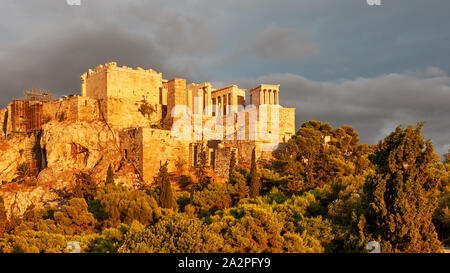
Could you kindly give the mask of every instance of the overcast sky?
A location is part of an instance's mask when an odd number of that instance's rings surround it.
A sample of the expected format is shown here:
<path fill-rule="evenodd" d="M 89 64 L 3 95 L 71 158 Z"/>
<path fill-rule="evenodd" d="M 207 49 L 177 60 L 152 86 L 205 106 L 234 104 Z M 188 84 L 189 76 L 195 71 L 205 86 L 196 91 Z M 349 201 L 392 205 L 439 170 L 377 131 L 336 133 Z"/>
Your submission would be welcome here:
<path fill-rule="evenodd" d="M 372 144 L 383 138 L 399 124 L 415 124 L 419 121 L 427 122 L 423 133 L 434 141 L 437 153 L 444 154 L 450 145 L 450 0 L 382 0 L 382 7 L 367 6 L 366 0 L 162 0 L 81 0 L 81 6 L 68 6 L 65 0 L 0 0 L 0 107 L 4 107 L 13 97 L 21 97 L 24 89 L 36 87 L 47 89 L 57 95 L 79 93 L 81 74 L 101 63 L 115 61 L 120 65 L 149 68 L 162 72 L 164 78 L 185 77 L 190 82 L 210 81 L 217 87 L 233 83 L 247 89 L 263 82 L 280 84 L 280 103 L 296 109 L 297 128 L 304 122 L 312 119 L 329 122 L 334 126 L 351 125 L 359 132 L 362 141 Z"/>

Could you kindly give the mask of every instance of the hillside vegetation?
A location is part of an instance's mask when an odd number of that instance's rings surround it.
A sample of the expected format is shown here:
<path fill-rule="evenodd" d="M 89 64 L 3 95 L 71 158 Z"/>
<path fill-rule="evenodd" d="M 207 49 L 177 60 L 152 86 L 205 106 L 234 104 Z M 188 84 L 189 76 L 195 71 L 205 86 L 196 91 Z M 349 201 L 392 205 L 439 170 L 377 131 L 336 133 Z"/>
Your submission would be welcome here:
<path fill-rule="evenodd" d="M 175 252 L 187 253 L 198 252 L 240 252 L 249 253 L 272 252 L 366 252 L 367 243 L 374 240 L 380 243 L 382 252 L 438 252 L 450 243 L 450 155 L 443 161 L 434 153 L 433 144 L 421 135 L 423 125 L 399 127 L 376 145 L 359 144 L 358 134 L 350 125 L 334 129 L 327 123 L 310 121 L 305 123 L 288 142 L 286 148 L 277 154 L 277 159 L 269 164 L 259 165 L 253 155 L 251 168 L 242 167 L 233 155 L 230 161 L 230 176 L 225 183 L 217 182 L 203 159 L 191 173 L 175 174 L 167 172 L 167 165 L 162 162 L 153 187 L 135 189 L 115 183 L 115 175 L 110 166 L 102 183 L 96 183 L 88 172 L 75 173 L 72 190 L 64 193 L 64 205 L 58 207 L 50 206 L 40 208 L 29 205 L 22 217 L 7 217 L 7 209 L 0 197 L 0 252 L 32 253 L 71 252 L 66 247 L 70 241 L 79 242 L 82 252 L 132 253 Z"/>

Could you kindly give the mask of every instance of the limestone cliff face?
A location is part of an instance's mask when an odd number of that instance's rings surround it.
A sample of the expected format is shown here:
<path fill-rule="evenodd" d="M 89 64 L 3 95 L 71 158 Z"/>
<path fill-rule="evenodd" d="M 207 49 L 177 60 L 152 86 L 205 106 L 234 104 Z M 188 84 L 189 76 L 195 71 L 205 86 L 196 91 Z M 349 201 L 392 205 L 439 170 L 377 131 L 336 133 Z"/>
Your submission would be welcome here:
<path fill-rule="evenodd" d="M 0 137 L 5 137 L 9 135 L 12 131 L 11 109 L 11 107 L 12 103 L 9 103 L 4 109 L 0 110 Z"/>
<path fill-rule="evenodd" d="M 52 174 L 47 173 L 46 175 L 49 180 L 42 179 L 41 183 L 34 186 L 30 186 L 25 184 L 11 183 L 4 185 L 0 189 L 0 195 L 3 199 L 8 218 L 17 217 L 21 217 L 32 204 L 36 207 L 44 207 L 48 205 L 58 207 L 60 207 L 65 201 L 64 195 L 65 189 L 69 188 L 73 185 L 74 181 L 73 173 L 67 172 L 65 177 L 61 175 L 58 179 Z"/>
<path fill-rule="evenodd" d="M 5 137 L 6 134 L 5 129 L 7 128 L 4 128 L 6 123 L 5 121 L 7 118 L 7 116 L 8 112 L 6 108 L 1 110 L 0 111 L 0 137 Z"/>
<path fill-rule="evenodd" d="M 4 200 L 9 217 L 14 216 L 21 216 L 29 206 L 43 207 L 49 205 L 58 207 L 64 203 L 67 197 L 65 194 L 71 190 L 75 184 L 75 174 L 81 171 L 89 172 L 97 183 L 104 181 L 110 163 L 117 172 L 115 182 L 124 184 L 139 183 L 139 179 L 135 173 L 133 167 L 121 162 L 122 156 L 119 145 L 118 132 L 110 128 L 104 122 L 69 121 L 60 122 L 52 121 L 43 126 L 39 145 L 43 156 L 42 160 L 45 168 L 40 172 L 35 181 L 31 185 L 26 183 L 20 184 L 16 182 L 4 184 L 0 188 L 0 195 Z M 21 163 L 26 162 L 26 156 L 20 151 L 32 137 L 16 135 L 16 136 L 0 141 L 0 179 L 9 182 L 15 177 L 17 166 Z"/>
<path fill-rule="evenodd" d="M 69 121 L 61 122 L 52 121 L 43 126 L 43 132 L 40 145 L 46 156 L 46 168 L 42 172 L 51 171 L 56 173 L 69 170 L 78 171 L 91 171 L 95 180 L 101 180 L 105 178 L 109 164 L 117 167 L 121 161 L 122 155 L 120 149 L 119 133 L 102 122 Z"/>
<path fill-rule="evenodd" d="M 25 148 L 25 144 L 27 140 L 27 136 L 22 135 L 18 135 L 7 139 L 0 140 L 0 183 L 4 182 L 8 182 L 15 178 L 17 169 L 18 166 L 26 161 L 24 150 Z"/>

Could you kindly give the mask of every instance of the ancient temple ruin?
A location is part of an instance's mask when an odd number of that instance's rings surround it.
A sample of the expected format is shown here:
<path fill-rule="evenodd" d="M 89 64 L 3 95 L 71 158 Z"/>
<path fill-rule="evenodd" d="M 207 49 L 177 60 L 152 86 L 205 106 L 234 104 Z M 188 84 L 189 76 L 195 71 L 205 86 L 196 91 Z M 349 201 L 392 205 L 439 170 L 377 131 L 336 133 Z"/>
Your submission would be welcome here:
<path fill-rule="evenodd" d="M 29 93 L 25 99 L 16 99 L 2 112 L 3 126 L 2 135 L 26 133 L 39 131 L 43 123 L 53 119 L 59 120 L 102 121 L 120 132 L 120 143 L 114 144 L 122 151 L 123 160 L 133 162 L 146 183 L 151 183 L 158 170 L 160 161 L 169 161 L 169 170 L 174 170 L 176 161 L 182 160 L 193 166 L 197 164 L 200 151 L 205 150 L 209 165 L 221 176 L 226 177 L 228 173 L 228 164 L 231 151 L 235 150 L 238 162 L 242 164 L 249 164 L 254 147 L 258 158 L 270 160 L 275 149 L 263 148 L 270 143 L 280 148 L 295 132 L 295 109 L 279 106 L 279 85 L 262 84 L 250 90 L 241 89 L 236 84 L 217 89 L 210 83 L 187 83 L 185 79 L 176 78 L 167 80 L 159 73 L 151 69 L 120 67 L 113 62 L 89 70 L 81 76 L 81 91 L 79 95 L 72 95 L 57 99 L 41 93 Z M 215 137 L 209 137 L 204 131 L 208 126 L 216 132 Z M 173 133 L 178 131 L 184 131 L 184 138 Z"/>

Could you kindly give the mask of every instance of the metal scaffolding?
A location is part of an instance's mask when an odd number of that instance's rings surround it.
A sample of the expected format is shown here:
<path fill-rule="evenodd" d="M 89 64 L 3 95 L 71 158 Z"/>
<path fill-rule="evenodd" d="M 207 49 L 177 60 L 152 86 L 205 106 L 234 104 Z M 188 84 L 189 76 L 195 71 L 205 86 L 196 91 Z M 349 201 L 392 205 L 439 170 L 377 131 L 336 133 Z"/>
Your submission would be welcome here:
<path fill-rule="evenodd" d="M 39 130 L 42 127 L 43 103 L 49 101 L 53 99 L 53 96 L 51 94 L 40 89 L 35 88 L 35 89 L 25 91 L 25 98 L 21 99 L 14 99 L 12 105 L 12 120 L 13 132 L 20 133 L 24 133 L 35 130 Z"/>

